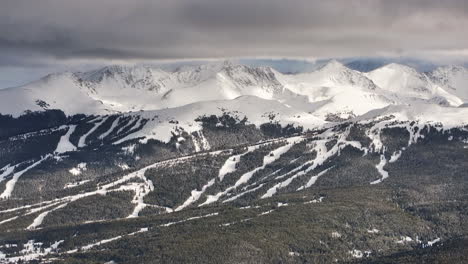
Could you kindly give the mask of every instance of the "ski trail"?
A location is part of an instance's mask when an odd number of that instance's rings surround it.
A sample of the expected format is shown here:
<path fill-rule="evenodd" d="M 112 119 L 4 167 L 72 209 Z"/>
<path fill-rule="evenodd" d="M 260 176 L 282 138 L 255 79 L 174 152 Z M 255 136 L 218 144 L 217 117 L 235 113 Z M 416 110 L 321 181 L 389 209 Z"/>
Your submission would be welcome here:
<path fill-rule="evenodd" d="M 247 151 L 241 154 L 235 155 L 228 158 L 223 165 L 220 170 L 218 176 L 219 180 L 222 181 L 227 174 L 232 173 L 236 171 L 236 166 L 240 161 L 241 157 L 256 150 L 260 148 L 261 145 L 257 145 L 255 146 L 251 146 L 247 148 Z"/>
<path fill-rule="evenodd" d="M 130 133 L 132 131 L 139 128 L 143 120 L 143 118 L 139 117 L 137 117 L 137 121 L 135 123 L 129 130 Z"/>
<path fill-rule="evenodd" d="M 260 184 L 256 187 L 245 191 L 241 193 L 227 199 L 222 202 L 223 203 L 231 202 L 241 197 L 246 194 L 256 191 L 264 186 L 263 182 L 262 184 Z"/>
<path fill-rule="evenodd" d="M 0 211 L 0 213 L 6 213 L 13 212 L 21 210 L 29 209 L 33 207 L 40 206 L 45 204 L 49 207 L 61 202 L 68 202 L 92 195 L 100 194 L 104 194 L 108 191 L 114 191 L 119 189 L 110 189 L 116 186 L 124 183 L 138 176 L 137 172 L 141 171 L 145 171 L 151 168 L 155 168 L 159 166 L 164 166 L 178 162 L 202 156 L 198 154 L 197 155 L 175 158 L 167 160 L 160 161 L 143 168 L 138 171 L 126 175 L 119 179 L 109 183 L 103 185 L 97 186 L 100 189 L 86 193 L 82 193 L 75 195 L 68 196 L 47 201 L 43 201 L 35 204 L 31 204 L 18 207 L 14 208 L 7 209 Z M 205 154 L 207 155 L 213 155 L 221 151 L 215 151 Z M 168 211 L 173 211 L 168 208 L 163 207 Z M 134 187 L 128 187 L 129 190 Z M 154 204 L 150 206 L 155 206 Z"/>
<path fill-rule="evenodd" d="M 45 160 L 52 156 L 53 155 L 48 154 L 40 159 L 40 160 L 34 163 L 21 171 L 14 173 L 12 179 L 9 180 L 6 184 L 5 190 L 4 191 L 0 196 L 1 199 L 8 199 L 11 195 L 18 180 L 23 174 L 32 169 L 40 164 Z"/>
<path fill-rule="evenodd" d="M 209 150 L 211 149 L 211 147 L 208 141 L 205 137 L 201 129 L 198 131 L 194 132 L 197 136 L 196 138 L 193 134 L 192 136 L 192 140 L 195 150 L 195 152 L 197 152 Z"/>
<path fill-rule="evenodd" d="M 412 126 L 410 125 L 412 124 L 406 124 L 406 128 L 410 135 L 410 137 L 408 141 L 408 146 L 417 143 L 420 138 L 424 138 L 424 135 L 421 134 L 421 131 L 427 126 L 424 124 L 417 124 L 417 123 Z"/>
<path fill-rule="evenodd" d="M 376 165 L 376 168 L 380 174 L 381 174 L 382 178 L 374 181 L 370 183 L 372 185 L 381 183 L 384 179 L 388 178 L 389 175 L 387 171 L 384 170 L 384 167 L 387 163 L 387 161 L 384 154 L 383 153 L 380 157 L 380 160 L 379 164 Z"/>
<path fill-rule="evenodd" d="M 199 191 L 196 189 L 192 190 L 191 192 L 191 196 L 181 205 L 175 209 L 175 211 L 179 211 L 185 208 L 195 202 L 199 200 L 201 196 L 206 190 L 206 189 L 210 187 L 215 183 L 215 179 L 213 179 L 208 182 L 208 183 L 204 185 L 200 191 Z"/>
<path fill-rule="evenodd" d="M 393 163 L 397 161 L 401 156 L 402 155 L 402 151 L 406 148 L 403 148 L 403 150 L 400 150 L 393 153 L 389 161 L 387 162 L 392 163 Z"/>
<path fill-rule="evenodd" d="M 136 192 L 134 200 L 132 202 L 137 204 L 136 208 L 140 208 L 143 209 L 146 204 L 142 207 L 140 197 L 144 196 L 141 186 L 148 183 L 147 182 L 141 183 L 130 183 L 126 185 L 121 186 L 116 189 L 109 189 L 138 176 L 132 175 L 126 177 L 102 186 L 97 190 L 85 193 L 78 194 L 55 199 L 50 201 L 45 201 L 41 203 L 33 205 L 28 205 L 16 208 L 8 209 L 0 212 L 1 213 L 12 212 L 24 209 L 28 209 L 34 206 L 40 205 L 45 203 L 49 203 L 47 205 L 36 208 L 31 209 L 26 213 L 21 216 L 26 216 L 46 209 L 58 205 L 56 204 L 65 203 L 51 210 L 44 212 L 35 219 L 35 223 L 31 224 L 31 230 L 41 224 L 46 215 L 52 211 L 65 207 L 68 203 L 76 201 L 80 199 L 94 195 L 105 195 L 110 192 L 117 191 L 123 191 L 130 190 Z M 0 222 L 0 225 L 4 223 L 18 218 L 18 216 L 11 219 L 6 219 L 9 221 L 4 221 Z M 137 217 L 140 209 L 134 209 L 134 212 L 131 214 L 136 214 Z"/>
<path fill-rule="evenodd" d="M 198 139 L 194 136 L 192 134 L 192 140 L 195 150 L 195 152 L 200 152 L 201 150 L 201 148 L 198 142 Z"/>
<path fill-rule="evenodd" d="M 60 154 L 63 153 L 76 150 L 76 147 L 71 143 L 69 139 L 71 134 L 75 131 L 76 127 L 76 125 L 70 125 L 66 134 L 61 137 L 59 142 L 54 153 Z"/>
<path fill-rule="evenodd" d="M 376 124 L 366 132 L 366 134 L 371 140 L 372 141 L 371 146 L 371 150 L 373 150 L 373 152 L 377 152 L 379 153 L 385 150 L 383 143 L 380 136 L 381 132 L 382 129 L 385 128 L 388 123 L 389 122 L 381 122 Z"/>
<path fill-rule="evenodd" d="M 98 242 L 84 246 L 83 246 L 79 248 L 83 251 L 86 251 L 94 247 L 109 243 L 129 236 L 133 236 L 140 233 L 146 232 L 150 229 L 146 228 L 140 228 L 140 230 L 130 233 L 123 235 L 121 235 L 107 239 L 104 239 Z M 78 249 L 74 249 L 72 250 L 70 250 L 63 253 L 67 254 L 72 254 L 78 252 Z"/>
<path fill-rule="evenodd" d="M 298 191 L 305 190 L 303 189 L 309 188 L 315 183 L 317 179 L 325 174 L 334 167 L 334 166 L 327 169 L 326 169 L 314 176 L 312 176 L 306 184 L 307 185 L 302 186 L 296 190 Z"/>
<path fill-rule="evenodd" d="M 223 201 L 223 203 L 233 201 L 248 193 L 254 192 L 264 186 L 267 179 L 277 174 L 277 173 L 282 170 L 280 168 L 272 173 L 264 177 L 263 177 L 258 181 L 252 183 L 246 186 L 245 186 L 241 189 L 242 191 L 241 193 L 234 196 Z"/>
<path fill-rule="evenodd" d="M 1 183 L 4 179 L 6 177 L 12 173 L 19 164 L 12 166 L 11 167 L 10 164 L 7 165 L 0 170 L 4 172 L 0 174 L 0 181 Z"/>
<path fill-rule="evenodd" d="M 147 169 L 155 167 L 159 165 L 159 163 L 155 163 L 140 170 L 127 175 L 115 181 L 98 187 L 98 189 L 94 191 L 58 198 L 50 201 L 46 201 L 33 205 L 29 205 L 2 211 L 0 213 L 12 212 L 47 203 L 49 204 L 42 207 L 32 209 L 24 215 L 28 215 L 36 212 L 56 205 L 60 203 L 69 203 L 87 197 L 94 195 L 104 195 L 109 192 L 127 190 L 135 191 L 135 195 L 132 201 L 136 206 L 130 217 L 137 217 L 139 212 L 145 207 L 147 206 L 143 201 L 144 196 L 154 189 L 151 181 L 145 178 L 144 175 Z M 143 180 L 143 183 L 131 183 L 121 186 L 117 189 L 111 189 L 134 178 L 139 178 Z M 60 209 L 62 207 L 54 209 Z"/>
<path fill-rule="evenodd" d="M 327 151 L 326 143 L 330 140 L 330 135 L 333 130 L 327 130 L 320 136 L 325 139 L 315 141 L 314 149 L 316 153 L 315 159 L 293 170 L 294 175 L 268 189 L 266 193 L 260 199 L 268 198 L 276 194 L 278 190 L 287 187 L 295 179 L 301 176 L 304 176 L 318 167 L 324 164 L 327 160 L 336 155 L 339 155 L 341 150 L 347 146 L 351 146 L 360 150 L 367 154 L 367 149 L 362 147 L 360 143 L 356 141 L 350 141 L 346 140 L 346 139 L 350 131 L 348 127 L 344 132 L 340 134 L 335 145 L 331 149 Z M 277 177 L 276 179 L 281 179 L 292 174 L 293 173 L 289 172 L 285 174 Z M 305 169 L 303 168 L 310 164 L 313 164 Z"/>
<path fill-rule="evenodd" d="M 237 166 L 235 165 L 239 163 L 241 157 L 259 148 L 261 146 L 252 146 L 248 147 L 247 151 L 241 154 L 235 155 L 228 158 L 220 169 L 217 177 L 221 182 L 224 178 L 224 176 L 235 171 Z M 174 210 L 179 211 L 198 201 L 203 193 L 216 182 L 216 178 L 210 180 L 207 184 L 204 185 L 200 191 L 196 189 L 191 191 L 191 196 L 181 205 Z"/>
<path fill-rule="evenodd" d="M 257 215 L 257 217 L 266 215 L 271 213 L 275 211 L 274 209 L 270 210 L 269 210 L 261 213 Z"/>
<path fill-rule="evenodd" d="M 63 189 L 67 189 L 76 187 L 87 183 L 91 181 L 92 180 L 82 180 L 84 181 L 72 182 L 68 183 L 64 185 Z"/>
<path fill-rule="evenodd" d="M 112 133 L 115 128 L 118 124 L 120 120 L 120 117 L 117 117 L 112 123 L 110 128 L 105 132 L 98 137 L 101 141 L 102 140 Z"/>
<path fill-rule="evenodd" d="M 277 193 L 278 190 L 287 187 L 292 181 L 298 177 L 305 175 L 320 165 L 322 165 L 329 158 L 333 156 L 339 152 L 340 146 L 338 141 L 331 150 L 327 151 L 326 144 L 329 140 L 319 140 L 315 142 L 314 149 L 316 153 L 315 159 L 304 164 L 296 168 L 289 172 L 279 176 L 275 179 L 282 179 L 287 177 L 290 175 L 294 175 L 279 183 L 278 183 L 266 191 L 268 192 L 261 196 L 261 199 L 267 198 L 272 196 Z"/>
<path fill-rule="evenodd" d="M 201 148 L 204 150 L 210 150 L 211 148 L 211 147 L 208 141 L 205 137 L 202 131 L 200 130 L 199 132 L 198 130 L 198 134 L 201 141 Z"/>
<path fill-rule="evenodd" d="M 94 124 L 94 127 L 92 128 L 84 135 L 79 139 L 78 146 L 80 148 L 87 146 L 86 143 L 86 141 L 87 137 L 95 131 L 101 125 L 109 118 L 107 116 L 100 121 Z"/>
<path fill-rule="evenodd" d="M 229 187 L 223 191 L 218 193 L 215 195 L 208 195 L 206 201 L 199 206 L 207 205 L 218 201 L 220 197 L 239 187 L 239 186 L 248 182 L 253 175 L 259 171 L 264 169 L 268 165 L 280 158 L 280 156 L 290 150 L 292 146 L 299 143 L 295 141 L 302 140 L 302 137 L 295 137 L 286 140 L 287 144 L 272 151 L 264 157 L 262 166 L 256 168 L 242 175 L 236 182 L 233 186 Z"/>
<path fill-rule="evenodd" d="M 66 203 L 52 209 L 52 210 L 47 211 L 40 214 L 34 219 L 32 224 L 27 227 L 28 230 L 36 229 L 39 225 L 40 226 L 45 218 L 49 213 L 59 209 L 63 208 L 68 204 Z"/>
<path fill-rule="evenodd" d="M 128 140 L 132 139 L 132 134 L 134 134 L 136 129 L 138 129 L 141 125 L 144 119 L 140 117 L 137 117 L 137 121 L 135 123 L 128 131 L 127 135 L 123 138 L 117 141 L 112 143 L 112 144 L 117 145 L 122 143 Z M 121 130 L 123 131 L 122 127 L 120 130 L 119 128 L 118 134 Z M 124 127 L 127 128 L 128 126 Z M 133 130 L 134 132 L 132 132 Z"/>
<path fill-rule="evenodd" d="M 154 186 L 151 180 L 147 179 L 144 175 L 146 171 L 146 170 L 137 173 L 137 177 L 143 180 L 143 183 L 138 183 L 134 184 L 136 185 L 134 189 L 135 195 L 132 201 L 132 203 L 136 204 L 136 205 L 133 211 L 127 218 L 134 218 L 139 216 L 139 214 L 147 205 L 144 201 L 144 197 L 154 190 Z"/>
<path fill-rule="evenodd" d="M 39 203 L 27 205 L 22 206 L 14 208 L 7 209 L 0 211 L 0 213 L 4 213 L 15 212 L 21 210 L 29 209 L 33 207 L 40 206 L 44 204 L 48 204 L 42 207 L 48 206 L 55 205 L 56 201 L 50 200 L 52 201 L 44 201 Z M 32 210 L 34 210 L 33 208 Z"/>
<path fill-rule="evenodd" d="M 61 202 L 55 202 L 47 205 L 32 209 L 29 210 L 29 211 L 22 215 L 23 216 L 27 216 L 33 214 L 51 207 L 55 206 Z M 1 220 L 0 225 L 12 221 L 20 217 L 18 216 L 16 216 L 2 221 Z M 7 210 L 0 212 L 0 213 L 18 211 L 16 210 Z M 30 206 L 27 208 L 23 208 L 26 209 L 30 208 Z M 39 221 L 39 220 L 40 219 L 36 220 Z M 57 209 L 59 209 L 58 207 Z"/>
<path fill-rule="evenodd" d="M 221 182 L 224 179 L 225 175 L 236 171 L 236 165 L 240 162 L 240 158 L 245 155 L 259 148 L 261 146 L 260 145 L 252 146 L 248 147 L 247 151 L 241 154 L 235 155 L 228 158 L 220 169 L 218 174 L 218 178 Z M 202 190 L 199 191 L 195 189 L 191 191 L 191 196 L 180 206 L 175 209 L 175 211 L 179 211 L 199 200 L 201 196 L 206 190 L 206 189 L 210 187 L 215 183 L 216 179 L 211 179 L 207 184 L 202 187 Z"/>
<path fill-rule="evenodd" d="M 175 158 L 161 161 L 154 163 L 137 171 L 124 176 L 121 178 L 107 184 L 99 185 L 97 190 L 59 198 L 54 199 L 33 204 L 25 205 L 0 211 L 0 213 L 7 213 L 30 209 L 30 212 L 25 215 L 35 212 L 40 211 L 52 206 L 56 205 L 60 203 L 68 203 L 86 197 L 93 195 L 104 195 L 108 192 L 123 190 L 130 190 L 134 191 L 136 187 L 132 183 L 122 186 L 118 189 L 111 189 L 141 175 L 138 173 L 142 173 L 149 169 L 168 165 L 205 155 L 213 155 L 218 154 L 224 150 L 219 150 L 217 151 L 213 151 L 209 153 L 203 154 L 196 154 L 188 156 Z M 166 210 L 166 212 L 173 212 L 172 208 L 160 207 Z M 141 200 L 139 196 L 133 200 L 138 201 L 137 206 L 139 202 L 141 209 Z M 147 204 L 144 206 L 161 207 L 156 205 Z M 148 189 L 149 182 L 145 181 L 145 183 L 139 183 L 142 184 L 146 184 Z M 226 151 L 232 151 L 232 149 L 227 149 Z M 137 208 L 136 212 L 139 212 Z M 38 208 L 34 208 L 38 206 Z"/>
<path fill-rule="evenodd" d="M 0 225 L 4 224 L 5 223 L 10 222 L 19 218 L 19 216 L 15 216 L 15 217 L 10 218 L 0 221 Z"/>
<path fill-rule="evenodd" d="M 160 227 L 167 227 L 173 225 L 195 220 L 205 218 L 219 215 L 220 214 L 216 212 L 214 213 L 213 213 L 205 215 L 192 217 L 185 219 L 179 221 L 171 222 L 164 224 L 160 225 Z"/>
<path fill-rule="evenodd" d="M 121 132 L 125 130 L 131 126 L 133 127 L 132 123 L 133 125 L 134 121 L 133 123 L 134 119 L 133 116 L 128 122 L 128 123 L 117 130 L 116 135 L 120 135 Z M 136 123 L 140 117 L 137 116 L 137 120 L 135 120 L 135 124 L 136 124 Z"/>

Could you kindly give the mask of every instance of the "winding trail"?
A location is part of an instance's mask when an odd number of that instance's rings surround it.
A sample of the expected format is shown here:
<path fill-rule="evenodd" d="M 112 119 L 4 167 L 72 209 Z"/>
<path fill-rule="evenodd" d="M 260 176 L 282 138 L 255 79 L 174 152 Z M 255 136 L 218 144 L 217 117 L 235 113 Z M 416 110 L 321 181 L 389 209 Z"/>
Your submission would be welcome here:
<path fill-rule="evenodd" d="M 22 175 L 40 164 L 44 161 L 53 156 L 50 154 L 45 155 L 47 156 L 42 157 L 42 158 L 26 168 L 18 172 L 14 173 L 12 179 L 9 180 L 6 184 L 5 190 L 3 192 L 0 196 L 1 199 L 6 199 L 10 198 L 11 195 L 18 180 Z"/>

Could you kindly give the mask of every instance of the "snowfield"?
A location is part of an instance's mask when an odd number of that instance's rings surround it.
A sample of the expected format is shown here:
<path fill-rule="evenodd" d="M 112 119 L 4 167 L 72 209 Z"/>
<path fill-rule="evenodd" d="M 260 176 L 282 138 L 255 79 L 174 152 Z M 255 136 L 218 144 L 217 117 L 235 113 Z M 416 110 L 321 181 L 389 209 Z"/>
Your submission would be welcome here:
<path fill-rule="evenodd" d="M 241 96 L 252 96 L 267 100 L 273 100 L 286 107 L 291 107 L 323 119 L 331 113 L 344 118 L 363 114 L 369 111 L 390 105 L 437 104 L 445 106 L 458 106 L 468 102 L 468 70 L 462 67 L 441 67 L 429 73 L 420 73 L 410 67 L 392 63 L 368 73 L 362 73 L 348 68 L 336 61 L 331 61 L 315 71 L 290 75 L 280 73 L 269 67 L 249 67 L 228 62 L 216 63 L 198 66 L 182 67 L 174 71 L 168 71 L 148 66 L 108 66 L 97 70 L 86 72 L 52 74 L 24 86 L 0 90 L 0 113 L 16 116 L 21 115 L 25 110 L 40 111 L 51 109 L 61 109 L 68 115 L 81 113 L 88 114 L 101 114 L 157 110 L 179 107 L 199 102 L 233 100 Z"/>

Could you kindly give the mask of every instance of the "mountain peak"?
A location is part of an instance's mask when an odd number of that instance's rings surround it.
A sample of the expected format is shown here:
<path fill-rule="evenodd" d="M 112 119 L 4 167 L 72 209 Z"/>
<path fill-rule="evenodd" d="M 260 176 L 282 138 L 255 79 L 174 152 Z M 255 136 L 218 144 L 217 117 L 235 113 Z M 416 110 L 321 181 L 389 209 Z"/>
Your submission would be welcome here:
<path fill-rule="evenodd" d="M 65 72 L 61 72 L 53 73 L 49 74 L 41 78 L 41 80 L 47 81 L 59 79 L 63 78 L 72 77 L 73 75 L 73 73 L 68 71 L 63 71 Z"/>
<path fill-rule="evenodd" d="M 224 60 L 222 63 L 223 67 L 232 67 L 236 65 L 232 60 Z"/>
<path fill-rule="evenodd" d="M 205 64 L 189 65 L 182 66 L 177 68 L 174 72 L 178 73 L 191 72 L 211 74 L 214 74 L 226 69 L 232 68 L 240 65 L 237 64 L 230 60 L 225 60 L 223 61 L 218 61 L 206 63 Z"/>
<path fill-rule="evenodd" d="M 385 65 L 380 68 L 379 68 L 376 70 L 383 69 L 388 69 L 400 71 L 407 72 L 415 73 L 418 74 L 418 72 L 413 68 L 409 66 L 397 63 L 391 63 L 386 65 Z"/>
<path fill-rule="evenodd" d="M 80 73 L 77 73 L 77 75 L 84 79 L 88 81 L 95 82 L 99 82 L 103 80 L 105 78 L 111 76 L 120 75 L 124 73 L 125 72 L 129 72 L 131 68 L 130 66 L 119 65 L 115 64 L 116 65 L 109 65 L 98 69 Z"/>
<path fill-rule="evenodd" d="M 340 62 L 334 59 L 332 59 L 321 67 L 320 66 L 319 70 L 339 70 L 346 69 L 346 66 L 345 66 Z"/>

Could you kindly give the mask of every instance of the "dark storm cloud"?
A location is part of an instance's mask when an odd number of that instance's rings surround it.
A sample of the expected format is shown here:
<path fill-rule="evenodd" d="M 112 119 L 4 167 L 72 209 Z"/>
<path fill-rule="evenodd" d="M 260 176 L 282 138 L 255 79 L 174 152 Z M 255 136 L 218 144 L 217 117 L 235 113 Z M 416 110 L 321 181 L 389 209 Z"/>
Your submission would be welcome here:
<path fill-rule="evenodd" d="M 82 0 L 78 1 L 60 0 L 2 0 L 0 4 L 0 64 L 8 64 L 12 56 L 69 59 L 166 59 L 264 56 L 310 57 L 367 55 L 389 52 L 424 50 L 463 50 L 468 48 L 468 38 L 466 32 L 468 25 L 468 0 L 330 0 L 326 1 L 300 0 L 102 0 Z"/>

